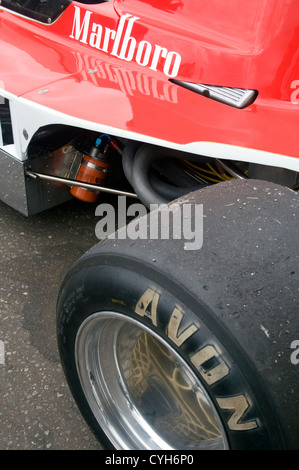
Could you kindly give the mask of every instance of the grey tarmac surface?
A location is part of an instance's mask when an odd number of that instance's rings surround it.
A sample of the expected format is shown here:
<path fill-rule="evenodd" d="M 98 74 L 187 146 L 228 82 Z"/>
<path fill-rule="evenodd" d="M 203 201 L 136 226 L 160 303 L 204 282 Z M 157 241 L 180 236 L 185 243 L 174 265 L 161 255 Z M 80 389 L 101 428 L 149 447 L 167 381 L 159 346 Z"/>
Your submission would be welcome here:
<path fill-rule="evenodd" d="M 2 348 L 0 355 L 0 450 L 101 450 L 99 445 L 83 420 L 70 393 L 61 368 L 56 340 L 56 299 L 60 284 L 66 271 L 71 264 L 98 241 L 95 235 L 95 228 L 98 218 L 95 217 L 95 205 L 89 205 L 75 200 L 58 207 L 34 216 L 27 218 L 0 202 L 0 247 L 1 251 L 0 274 L 0 344 Z"/>

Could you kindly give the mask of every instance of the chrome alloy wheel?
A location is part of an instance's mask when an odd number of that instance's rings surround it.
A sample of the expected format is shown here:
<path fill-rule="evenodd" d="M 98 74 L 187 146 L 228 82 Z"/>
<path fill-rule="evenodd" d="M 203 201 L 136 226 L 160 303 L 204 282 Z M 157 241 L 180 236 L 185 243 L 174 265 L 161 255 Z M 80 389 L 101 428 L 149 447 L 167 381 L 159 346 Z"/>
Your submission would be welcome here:
<path fill-rule="evenodd" d="M 212 401 L 199 380 L 184 360 L 167 342 L 146 326 L 131 318 L 117 312 L 100 312 L 89 316 L 82 324 L 77 334 L 75 351 L 77 370 L 84 393 L 94 416 L 116 449 L 120 450 L 217 449 L 221 450 L 229 448 L 225 432 Z"/>

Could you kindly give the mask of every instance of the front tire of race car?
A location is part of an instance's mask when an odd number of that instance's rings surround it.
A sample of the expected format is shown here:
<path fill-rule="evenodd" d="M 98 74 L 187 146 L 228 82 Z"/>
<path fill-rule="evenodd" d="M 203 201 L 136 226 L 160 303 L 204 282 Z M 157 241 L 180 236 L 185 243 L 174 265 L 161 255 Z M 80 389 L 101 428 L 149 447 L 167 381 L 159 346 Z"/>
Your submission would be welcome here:
<path fill-rule="evenodd" d="M 213 217 L 205 219 L 204 243 L 198 252 L 184 249 L 184 240 L 106 240 L 87 253 L 70 269 L 61 287 L 58 302 L 58 343 L 63 367 L 71 390 L 80 410 L 104 449 L 132 450 L 269 449 L 298 449 L 298 426 L 296 420 L 298 397 L 294 392 L 296 388 L 296 371 L 288 356 L 291 339 L 283 329 L 284 323 L 294 335 L 298 330 L 294 301 L 298 298 L 298 285 L 294 273 L 298 251 L 288 248 L 294 234 L 283 229 L 279 234 L 274 221 L 279 214 L 286 219 L 298 201 L 291 192 L 283 195 L 281 188 L 269 185 L 267 193 L 257 182 L 255 193 L 250 183 L 225 184 L 220 188 L 208 188 L 193 195 L 193 205 L 200 200 L 207 212 L 213 211 Z M 258 227 L 248 223 L 257 209 L 254 195 L 258 197 L 260 210 Z M 248 205 L 235 207 L 232 202 L 240 193 Z M 282 277 L 287 288 L 276 296 Z M 217 205 L 214 201 L 217 191 L 222 191 Z M 264 248 L 261 258 L 257 245 Z M 275 226 L 275 237 L 268 237 Z M 180 204 L 192 200 L 183 197 Z M 227 224 L 227 218 L 236 223 Z M 266 220 L 270 210 L 272 217 Z"/>

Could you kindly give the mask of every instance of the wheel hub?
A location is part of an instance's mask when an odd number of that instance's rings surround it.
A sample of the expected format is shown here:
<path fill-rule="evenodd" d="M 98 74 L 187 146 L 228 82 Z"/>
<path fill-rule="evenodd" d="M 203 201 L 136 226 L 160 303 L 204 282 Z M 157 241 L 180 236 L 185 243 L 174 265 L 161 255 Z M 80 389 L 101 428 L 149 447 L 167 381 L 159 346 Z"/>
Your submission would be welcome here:
<path fill-rule="evenodd" d="M 166 450 L 171 449 L 224 449 L 228 447 L 224 430 L 213 403 L 200 382 L 188 365 L 174 349 L 155 333 L 137 321 L 121 314 L 113 312 L 100 312 L 87 318 L 78 332 L 76 344 L 76 357 L 77 367 L 82 387 L 94 415 L 116 449 Z"/>

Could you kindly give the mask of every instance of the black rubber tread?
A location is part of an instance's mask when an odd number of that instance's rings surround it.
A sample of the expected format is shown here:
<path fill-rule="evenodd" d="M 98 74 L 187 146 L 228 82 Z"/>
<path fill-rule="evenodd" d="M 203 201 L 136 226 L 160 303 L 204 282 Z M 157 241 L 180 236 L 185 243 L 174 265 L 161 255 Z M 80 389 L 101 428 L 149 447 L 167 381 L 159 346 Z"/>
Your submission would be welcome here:
<path fill-rule="evenodd" d="M 91 274 L 100 276 L 101 267 L 113 267 L 114 272 L 122 278 L 124 269 L 132 273 L 132 283 L 137 274 L 150 280 L 172 294 L 189 310 L 198 313 L 198 317 L 216 337 L 238 367 L 249 384 L 261 413 L 260 421 L 266 423 L 262 440 L 254 445 L 258 448 L 299 448 L 299 430 L 297 411 L 299 403 L 298 384 L 298 371 L 291 361 L 291 342 L 299 338 L 298 308 L 299 294 L 299 242 L 298 238 L 299 220 L 299 199 L 297 193 L 277 185 L 260 181 L 232 181 L 201 190 L 179 199 L 179 203 L 203 204 L 204 213 L 203 242 L 202 248 L 197 251 L 185 250 L 184 240 L 107 240 L 99 244 L 82 257 L 69 271 L 61 288 L 58 304 L 58 335 L 63 357 L 64 353 L 62 343 L 65 339 L 66 314 L 63 306 L 72 293 L 75 286 L 92 284 Z M 245 432 L 244 441 L 231 436 L 232 448 L 245 448 L 253 446 L 251 438 L 247 447 Z M 74 302 L 73 312 L 76 317 L 76 307 Z M 94 299 L 93 308 L 98 303 Z M 236 384 L 236 394 L 240 393 Z"/>

